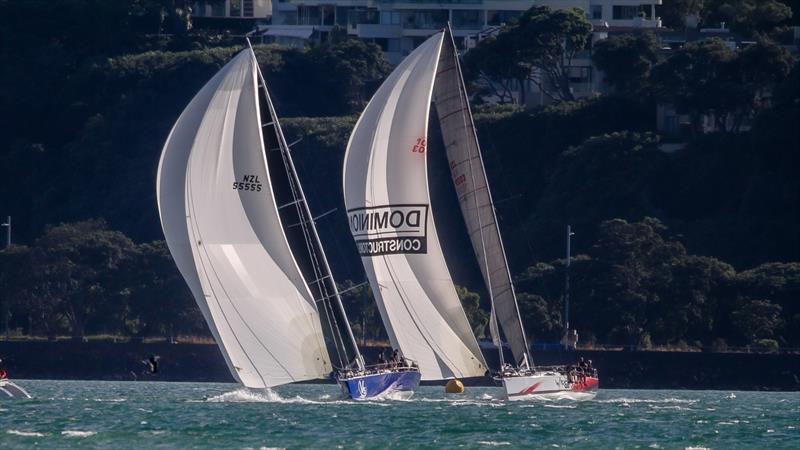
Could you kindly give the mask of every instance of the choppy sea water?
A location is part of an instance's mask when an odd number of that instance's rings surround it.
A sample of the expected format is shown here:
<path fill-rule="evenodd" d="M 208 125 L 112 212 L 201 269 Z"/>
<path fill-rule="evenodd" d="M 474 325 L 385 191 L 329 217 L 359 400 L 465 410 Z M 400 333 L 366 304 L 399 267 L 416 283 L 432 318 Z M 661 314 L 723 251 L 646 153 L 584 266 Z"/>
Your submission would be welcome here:
<path fill-rule="evenodd" d="M 597 448 L 795 448 L 800 448 L 800 393 L 681 391 L 601 390 L 595 401 L 505 402 L 498 388 L 468 388 L 464 395 L 446 396 L 442 387 L 422 387 L 410 401 L 355 402 L 341 400 L 336 385 L 290 385 L 268 392 L 249 392 L 231 384 L 179 383 L 28 381 L 18 382 L 34 396 L 33 400 L 0 399 L 0 448 L 254 448 Z"/>

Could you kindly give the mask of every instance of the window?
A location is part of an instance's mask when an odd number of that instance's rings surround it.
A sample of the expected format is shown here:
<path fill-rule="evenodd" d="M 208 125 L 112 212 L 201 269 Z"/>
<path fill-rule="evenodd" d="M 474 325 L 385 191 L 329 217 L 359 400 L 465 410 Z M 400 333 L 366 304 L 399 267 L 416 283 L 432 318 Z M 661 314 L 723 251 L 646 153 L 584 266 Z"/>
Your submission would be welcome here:
<path fill-rule="evenodd" d="M 487 19 L 488 25 L 495 26 L 500 26 L 514 21 L 521 15 L 521 11 L 512 11 L 492 10 L 488 10 L 487 13 Z"/>
<path fill-rule="evenodd" d="M 388 51 L 388 39 L 386 38 L 375 38 L 371 40 L 382 49 L 381 50 L 385 52 Z"/>
<path fill-rule="evenodd" d="M 453 10 L 452 15 L 453 27 L 457 29 L 470 29 L 477 30 L 483 28 L 484 16 L 483 11 L 477 10 Z"/>
<path fill-rule="evenodd" d="M 298 25 L 320 25 L 321 21 L 320 13 L 320 9 L 318 6 L 314 6 L 298 5 Z"/>
<path fill-rule="evenodd" d="M 613 5 L 613 20 L 631 20 L 639 16 L 640 6 L 633 6 Z"/>
<path fill-rule="evenodd" d="M 242 0 L 230 0 L 229 3 L 229 16 L 233 17 L 237 17 L 241 16 L 241 4 Z"/>
<path fill-rule="evenodd" d="M 601 20 L 603 17 L 603 6 L 601 5 L 591 5 L 590 8 L 590 18 L 594 20 Z"/>
<path fill-rule="evenodd" d="M 577 67 L 573 66 L 567 68 L 567 72 L 570 83 L 586 83 L 590 82 L 591 78 L 591 67 Z"/>
<path fill-rule="evenodd" d="M 246 17 L 253 17 L 254 13 L 254 0 L 242 0 L 243 16 Z"/>
<path fill-rule="evenodd" d="M 401 22 L 401 16 L 400 12 L 394 11 L 380 11 L 380 23 L 386 25 L 399 25 Z"/>
<path fill-rule="evenodd" d="M 220 2 L 219 1 L 215 2 L 211 2 L 211 16 L 218 17 L 224 17 L 225 15 L 225 8 L 226 6 L 224 1 Z"/>
<path fill-rule="evenodd" d="M 336 24 L 340 26 L 345 27 L 348 25 L 348 21 L 353 8 L 343 7 L 336 7 Z"/>
<path fill-rule="evenodd" d="M 273 17 L 273 23 L 276 25 L 298 25 L 298 16 L 296 11 L 280 11 L 275 15 Z"/>
<path fill-rule="evenodd" d="M 351 26 L 355 26 L 357 24 L 379 24 L 381 17 L 376 9 L 356 9 L 351 11 L 348 19 Z M 398 16 L 398 22 L 399 20 L 399 14 Z"/>
<path fill-rule="evenodd" d="M 403 27 L 413 29 L 437 29 L 445 27 L 449 18 L 449 12 L 446 10 L 424 10 L 420 11 L 409 11 L 403 13 Z"/>
<path fill-rule="evenodd" d="M 322 25 L 330 26 L 334 25 L 335 15 L 335 7 L 328 5 L 324 5 L 320 7 L 321 11 L 322 19 Z"/>

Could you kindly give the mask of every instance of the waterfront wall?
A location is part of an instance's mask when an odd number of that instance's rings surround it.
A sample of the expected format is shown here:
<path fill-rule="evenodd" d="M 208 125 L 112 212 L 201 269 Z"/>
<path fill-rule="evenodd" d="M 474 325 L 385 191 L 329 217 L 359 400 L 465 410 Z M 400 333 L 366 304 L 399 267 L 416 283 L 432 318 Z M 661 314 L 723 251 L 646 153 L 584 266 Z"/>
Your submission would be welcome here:
<path fill-rule="evenodd" d="M 0 342 L 0 356 L 11 377 L 17 379 L 128 380 L 207 382 L 234 382 L 217 347 L 209 344 L 128 343 L 62 341 L 54 342 L 12 342 Z M 534 353 L 536 364 L 543 365 L 573 363 L 579 357 L 591 359 L 601 375 L 601 386 L 605 388 L 664 389 L 775 390 L 800 390 L 800 354 L 699 353 L 695 352 L 581 351 L 573 352 L 543 351 Z M 159 372 L 151 375 L 145 362 L 151 355 L 159 356 Z M 366 361 L 375 361 L 379 348 L 372 347 L 364 349 Z M 468 385 L 490 385 L 492 381 L 487 378 L 466 380 Z M 490 365 L 496 364 L 496 352 L 487 351 L 486 356 Z"/>

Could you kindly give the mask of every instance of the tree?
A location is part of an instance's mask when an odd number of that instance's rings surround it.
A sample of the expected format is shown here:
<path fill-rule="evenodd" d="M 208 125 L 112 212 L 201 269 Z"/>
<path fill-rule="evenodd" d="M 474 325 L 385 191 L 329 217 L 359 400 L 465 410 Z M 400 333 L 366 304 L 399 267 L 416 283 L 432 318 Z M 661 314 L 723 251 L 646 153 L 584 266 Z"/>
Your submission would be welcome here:
<path fill-rule="evenodd" d="M 657 138 L 649 133 L 642 134 L 623 132 L 593 137 L 562 153 L 551 173 L 551 178 L 541 197 L 538 207 L 539 214 L 548 220 L 570 220 L 573 225 L 596 223 L 609 217 L 633 218 L 642 214 L 652 214 L 656 212 L 652 207 L 654 193 L 648 188 L 653 177 L 657 176 L 664 163 L 665 155 L 657 150 Z"/>
<path fill-rule="evenodd" d="M 549 302 L 539 295 L 524 292 L 520 292 L 517 296 L 521 317 L 526 331 L 530 334 L 531 340 L 558 342 L 560 333 L 563 328 L 562 318 L 560 312 L 555 311 Z"/>
<path fill-rule="evenodd" d="M 569 81 L 569 76 L 573 61 L 579 52 L 583 51 L 589 42 L 591 31 L 591 26 L 582 10 L 576 9 L 552 11 L 549 7 L 535 7 L 524 12 L 519 20 L 501 31 L 496 37 L 485 40 L 479 43 L 473 56 L 468 56 L 466 65 L 473 78 L 497 80 L 493 90 L 504 99 L 508 91 L 507 80 L 531 81 L 549 97 L 555 100 L 574 100 Z"/>
<path fill-rule="evenodd" d="M 685 18 L 689 15 L 698 15 L 702 9 L 704 4 L 704 0 L 672 0 L 656 6 L 656 14 L 662 19 L 664 27 L 675 29 L 682 29 L 685 24 Z"/>
<path fill-rule="evenodd" d="M 481 41 L 478 46 L 466 53 L 464 60 L 465 77 L 469 81 L 478 81 L 476 87 L 483 90 L 474 95 L 478 98 L 485 95 L 492 96 L 500 104 L 514 103 L 513 92 L 515 85 L 520 86 L 530 75 L 530 67 L 519 62 L 516 57 L 518 51 L 509 41 L 508 35 L 501 32 L 499 36 L 492 36 Z"/>
<path fill-rule="evenodd" d="M 117 275 L 111 281 L 122 300 L 128 305 L 124 326 L 127 333 L 138 336 L 168 336 L 173 337 L 179 333 L 198 335 L 209 335 L 206 323 L 183 278 L 179 273 L 164 241 L 139 244 L 123 262 Z"/>
<path fill-rule="evenodd" d="M 731 321 L 748 343 L 753 343 L 759 340 L 772 338 L 782 325 L 783 321 L 780 316 L 782 310 L 780 306 L 772 303 L 768 300 L 745 300 L 741 306 L 731 314 Z"/>
<path fill-rule="evenodd" d="M 35 246 L 35 263 L 43 276 L 37 279 L 33 288 L 57 301 L 55 309 L 69 321 L 71 332 L 74 337 L 83 337 L 88 325 L 93 325 L 98 329 L 121 321 L 125 305 L 114 301 L 114 293 L 108 290 L 106 283 L 133 248 L 133 243 L 120 232 L 109 230 L 102 220 L 90 220 L 71 224 L 62 224 L 48 229 L 43 236 L 37 239 Z"/>
<path fill-rule="evenodd" d="M 311 47 L 302 52 L 288 52 L 284 54 L 285 65 L 281 68 L 282 78 L 270 83 L 275 92 L 282 92 L 281 88 L 285 88 L 295 97 L 290 100 L 306 107 L 301 112 L 305 115 L 324 116 L 355 112 L 363 107 L 379 81 L 389 74 L 390 67 L 381 50 L 377 45 L 357 39 L 347 39 L 343 41 L 325 42 Z M 290 112 L 296 116 L 300 110 Z"/>
<path fill-rule="evenodd" d="M 658 60 L 659 45 L 653 33 L 638 33 L 612 36 L 595 44 L 592 57 L 595 64 L 604 74 L 604 78 L 607 83 L 614 87 L 617 92 L 626 95 L 636 95 L 644 93 L 647 86 L 651 69 Z"/>
<path fill-rule="evenodd" d="M 768 31 L 777 25 L 792 17 L 791 7 L 777 0 L 706 0 L 702 14 L 704 24 L 708 26 L 717 26 L 723 21 L 733 30 L 749 36 Z"/>
<path fill-rule="evenodd" d="M 736 56 L 724 41 L 718 38 L 712 38 L 688 43 L 665 61 L 655 67 L 653 77 L 657 94 L 661 99 L 674 105 L 678 111 L 689 114 L 693 125 L 692 130 L 697 134 L 701 133 L 701 116 L 713 113 L 718 127 L 723 130 L 727 129 L 727 115 L 741 106 L 742 98 L 735 83 L 730 78 L 730 65 Z"/>
<path fill-rule="evenodd" d="M 342 285 L 340 290 L 343 291 L 342 298 L 350 325 L 356 338 L 384 341 L 388 339 L 386 331 L 379 311 L 371 289 L 368 283 L 354 288 L 354 283 L 347 279 Z"/>
<path fill-rule="evenodd" d="M 480 307 L 480 295 L 467 289 L 466 287 L 456 286 L 457 293 L 460 299 L 468 320 L 476 337 L 479 338 L 486 336 L 489 319 L 489 314 Z"/>
<path fill-rule="evenodd" d="M 592 27 L 583 10 L 577 8 L 552 11 L 547 7 L 533 7 L 521 15 L 517 26 L 512 28 L 510 32 L 519 50 L 518 56 L 524 64 L 528 64 L 532 70 L 531 80 L 545 93 L 555 99 L 562 100 L 575 100 L 569 81 L 570 70 L 575 57 L 586 48 L 590 41 Z"/>

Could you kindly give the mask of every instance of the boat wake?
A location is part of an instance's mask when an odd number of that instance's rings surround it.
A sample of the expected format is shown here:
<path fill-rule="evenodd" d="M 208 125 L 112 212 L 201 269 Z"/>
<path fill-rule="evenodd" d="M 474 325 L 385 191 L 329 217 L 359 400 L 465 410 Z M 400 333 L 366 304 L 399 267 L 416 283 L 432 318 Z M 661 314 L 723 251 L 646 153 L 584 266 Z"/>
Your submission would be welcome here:
<path fill-rule="evenodd" d="M 641 399 L 620 397 L 612 399 L 597 400 L 598 403 L 610 403 L 631 404 L 635 403 L 656 404 L 692 404 L 700 401 L 696 399 L 664 398 L 666 399 Z"/>
<path fill-rule="evenodd" d="M 42 437 L 45 435 L 39 432 L 23 431 L 13 429 L 9 429 L 8 431 L 7 429 L 7 434 L 20 436 L 27 437 Z"/>
<path fill-rule="evenodd" d="M 361 401 L 345 400 L 334 398 L 328 394 L 321 395 L 317 400 L 303 398 L 299 396 L 289 397 L 284 397 L 270 389 L 261 389 L 241 388 L 233 391 L 206 398 L 203 402 L 212 403 L 270 403 L 293 404 L 343 404 L 372 403 L 373 400 L 382 400 L 384 399 L 372 398 L 367 401 L 359 400 Z M 386 399 L 395 399 L 389 397 Z M 194 402 L 190 399 L 189 402 Z"/>
<path fill-rule="evenodd" d="M 218 395 L 206 398 L 204 402 L 217 403 L 287 403 L 288 401 L 275 392 L 269 389 L 257 389 L 241 388 L 236 390 Z"/>
<path fill-rule="evenodd" d="M 564 391 L 564 392 L 541 394 L 532 394 L 525 396 L 525 400 L 548 402 L 561 401 L 585 401 L 594 399 L 596 395 L 596 392 L 580 392 Z"/>

